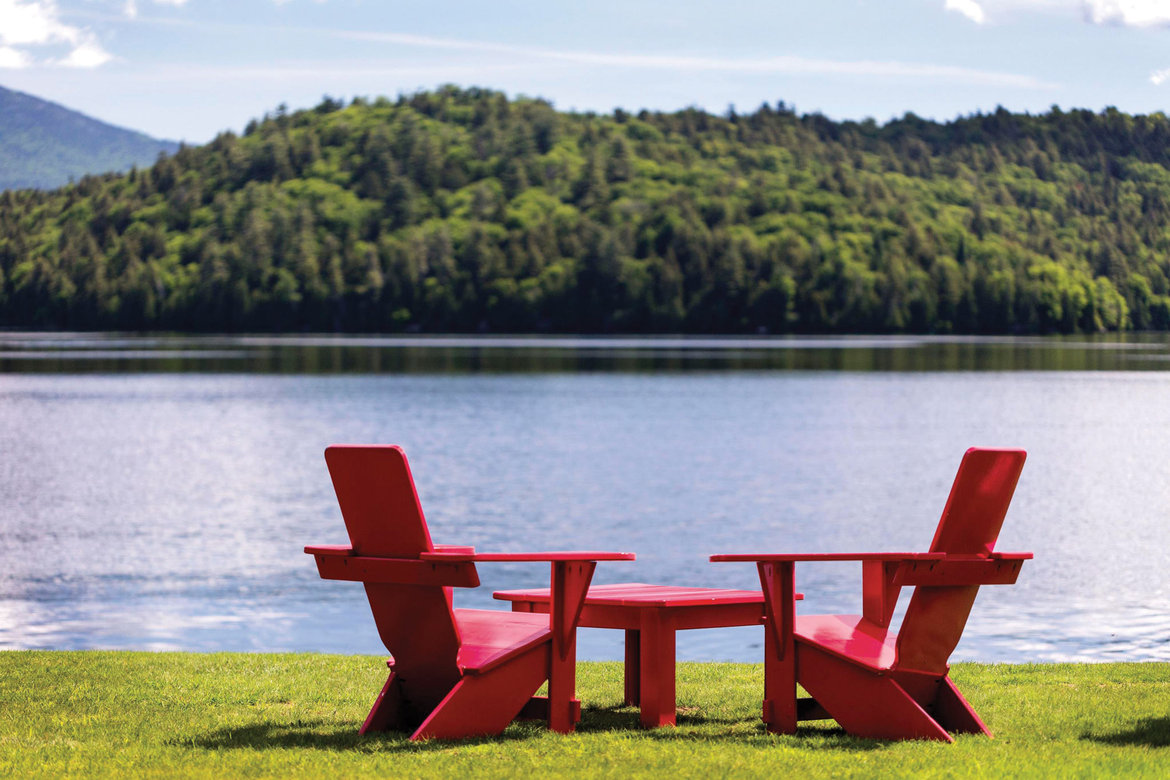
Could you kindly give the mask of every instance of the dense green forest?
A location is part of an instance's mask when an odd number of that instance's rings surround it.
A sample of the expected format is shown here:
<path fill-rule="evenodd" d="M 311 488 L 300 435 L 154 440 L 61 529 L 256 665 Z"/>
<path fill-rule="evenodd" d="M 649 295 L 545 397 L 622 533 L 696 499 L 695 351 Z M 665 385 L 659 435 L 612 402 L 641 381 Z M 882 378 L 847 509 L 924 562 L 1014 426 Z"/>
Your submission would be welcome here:
<path fill-rule="evenodd" d="M 0 326 L 89 329 L 574 332 L 889 332 L 1028 333 L 1170 328 L 1170 118 L 1054 109 L 1038 117 L 999 111 L 940 124 L 909 115 L 883 125 L 798 114 L 783 104 L 718 117 L 702 111 L 602 115 L 558 112 L 546 102 L 452 87 L 388 100 L 323 101 L 312 110 L 281 110 L 249 125 L 242 137 L 229 133 L 124 175 L 92 176 L 55 191 L 0 192 Z"/>
<path fill-rule="evenodd" d="M 136 164 L 150 164 L 162 150 L 172 154 L 179 146 L 175 142 L 157 140 L 141 133 L 113 126 L 59 105 L 24 93 L 0 87 L 0 189 L 29 187 L 44 188 L 59 187 L 86 174 L 107 171 L 126 171 Z"/>

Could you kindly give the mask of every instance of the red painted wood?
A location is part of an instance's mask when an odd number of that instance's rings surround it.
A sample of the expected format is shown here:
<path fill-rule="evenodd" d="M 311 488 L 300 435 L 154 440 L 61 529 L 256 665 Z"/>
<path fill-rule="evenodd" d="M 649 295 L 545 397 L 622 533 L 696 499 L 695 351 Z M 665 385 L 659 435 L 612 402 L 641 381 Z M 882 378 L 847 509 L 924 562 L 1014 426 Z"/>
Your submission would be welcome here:
<path fill-rule="evenodd" d="M 645 729 L 676 724 L 675 655 L 675 632 L 668 609 L 662 608 L 648 608 L 640 610 L 641 625 L 640 632 L 640 654 L 639 665 L 643 673 L 639 684 L 640 706 L 640 722 Z"/>
<path fill-rule="evenodd" d="M 980 734 L 989 737 L 993 735 L 975 711 L 948 677 L 943 677 L 935 698 L 934 717 L 948 732 Z"/>
<path fill-rule="evenodd" d="M 1030 560 L 1034 558 L 1034 554 L 1030 552 L 997 552 L 993 551 L 986 556 L 994 560 Z M 949 554 L 948 559 L 956 559 L 962 556 L 950 556 Z"/>
<path fill-rule="evenodd" d="M 720 554 L 712 555 L 708 558 L 713 562 L 758 562 L 762 561 L 815 562 L 868 561 L 936 560 L 942 560 L 946 555 L 941 552 L 913 553 L 907 552 L 879 552 L 875 553 L 820 553 L 774 554 L 770 553 Z"/>
<path fill-rule="evenodd" d="M 793 630 L 796 603 L 794 563 L 790 561 L 769 562 L 757 563 L 763 593 L 766 599 L 765 636 L 765 690 L 762 714 L 768 731 L 775 733 L 795 733 L 797 726 L 797 663 Z"/>
<path fill-rule="evenodd" d="M 763 618 L 764 596 L 758 591 L 679 587 L 635 583 L 621 583 L 589 586 L 580 614 L 579 626 L 620 629 L 626 630 L 625 701 L 641 706 L 641 723 L 648 728 L 675 724 L 675 635 L 678 630 L 759 624 Z M 495 591 L 494 598 L 510 601 L 517 612 L 549 612 L 550 589 Z"/>
<path fill-rule="evenodd" d="M 488 610 L 456 609 L 455 613 L 460 627 L 463 643 L 458 653 L 457 662 L 464 673 L 486 673 L 532 647 L 550 641 L 551 633 L 548 618 L 542 615 L 519 613 L 508 613 Z"/>
<path fill-rule="evenodd" d="M 635 554 L 626 552 L 578 551 L 480 553 L 446 550 L 423 553 L 420 558 L 427 561 L 445 561 L 449 562 L 464 561 L 520 562 L 547 561 L 581 562 L 588 561 L 631 561 L 636 559 Z"/>
<path fill-rule="evenodd" d="M 640 660 L 641 656 L 641 629 L 640 624 L 638 629 L 625 629 L 624 695 L 624 704 L 631 706 L 640 706 L 641 698 L 640 688 L 641 668 Z"/>
<path fill-rule="evenodd" d="M 303 548 L 306 554 L 335 556 L 351 556 L 355 554 L 351 545 L 310 545 Z"/>
<path fill-rule="evenodd" d="M 562 733 L 569 733 L 574 729 L 573 709 L 576 663 L 576 629 L 585 596 L 596 566 L 596 561 L 553 560 L 551 576 L 550 622 L 552 634 L 552 646 L 550 662 L 548 698 L 550 730 Z"/>
<path fill-rule="evenodd" d="M 548 721 L 550 710 L 548 696 L 534 696 L 526 703 L 517 719 L 526 720 L 539 720 Z M 579 723 L 581 716 L 581 701 L 574 698 L 571 702 L 571 718 L 573 723 Z"/>
<path fill-rule="evenodd" d="M 952 743 L 953 738 L 935 721 L 921 704 L 887 674 L 875 674 L 862 667 L 827 652 L 818 645 L 799 643 L 798 648 L 798 666 L 800 683 L 820 705 L 824 707 L 847 732 L 856 736 L 884 739 L 930 739 Z"/>
<path fill-rule="evenodd" d="M 846 660 L 877 671 L 891 669 L 896 659 L 895 643 L 896 634 L 859 615 L 814 615 L 796 617 L 794 631 L 795 639 L 818 646 L 823 650 Z"/>
<path fill-rule="evenodd" d="M 346 445 L 327 448 L 326 459 L 351 545 L 310 545 L 305 550 L 314 556 L 322 577 L 363 582 L 380 637 L 392 655 L 390 675 L 362 727 L 362 733 L 388 729 L 413 731 L 412 738 L 453 738 L 500 733 L 523 710 L 544 680 L 549 682 L 548 718 L 551 729 L 571 732 L 579 715 L 579 704 L 575 698 L 575 626 L 596 560 L 633 560 L 630 553 L 578 552 L 478 554 L 469 546 L 432 544 L 405 456 L 399 447 Z M 554 615 L 452 609 L 451 586 L 475 587 L 479 582 L 474 561 L 551 561 Z"/>
<path fill-rule="evenodd" d="M 585 602 L 586 606 L 679 607 L 714 605 L 763 604 L 763 594 L 757 591 L 704 588 L 690 588 L 633 583 L 591 585 Z M 495 591 L 492 596 L 497 599 L 518 602 L 548 603 L 549 589 L 525 589 L 521 590 Z"/>
<path fill-rule="evenodd" d="M 411 740 L 428 739 L 460 739 L 468 737 L 498 735 L 514 720 L 549 674 L 547 645 L 534 647 L 485 674 L 468 674 L 461 678 L 411 736 Z"/>
<path fill-rule="evenodd" d="M 405 707 L 402 700 L 400 682 L 395 674 L 391 672 L 388 678 L 369 713 L 359 730 L 359 735 L 364 735 L 368 733 L 395 730 L 403 730 L 406 724 Z"/>
<path fill-rule="evenodd" d="M 888 627 L 892 618 L 901 589 L 901 583 L 895 583 L 894 576 L 904 562 L 887 560 L 867 560 L 862 562 L 863 572 L 863 614 L 866 619 L 881 627 Z"/>
<path fill-rule="evenodd" d="M 953 555 L 980 555 L 986 557 L 992 553 L 1026 458 L 1023 450 L 987 449 L 972 448 L 965 452 L 929 551 Z M 980 586 L 957 580 L 941 586 L 916 586 L 900 628 L 897 644 L 900 668 L 946 675 L 948 658 L 959 641 Z"/>
<path fill-rule="evenodd" d="M 1022 567 L 1023 559 L 954 560 L 949 558 L 942 561 L 899 566 L 891 579 L 896 586 L 945 586 L 1007 584 L 1014 584 Z"/>
<path fill-rule="evenodd" d="M 418 558 L 421 553 L 434 550 L 405 455 L 399 447 L 372 447 L 334 444 L 326 449 L 325 456 L 354 554 L 396 558 Z"/>
<path fill-rule="evenodd" d="M 473 563 L 443 563 L 406 559 L 380 558 L 365 556 L 338 556 L 326 554 L 316 556 L 319 575 L 326 579 L 409 585 L 433 585 L 453 587 L 478 587 L 480 582 Z"/>
<path fill-rule="evenodd" d="M 440 553 L 463 554 L 473 554 L 475 550 L 474 546 L 460 545 L 433 544 L 434 552 Z"/>
<path fill-rule="evenodd" d="M 770 731 L 795 730 L 795 688 L 790 697 L 787 677 L 774 687 L 767 674 L 788 675 L 789 642 L 795 642 L 795 675 L 818 706 L 854 735 L 892 739 L 925 738 L 952 741 L 948 731 L 991 734 L 946 675 L 948 658 L 959 640 L 980 584 L 1013 584 L 1030 553 L 996 553 L 994 547 L 1026 457 L 1022 450 L 972 448 L 965 453 L 928 553 L 728 554 L 710 556 L 712 561 L 752 561 L 759 565 L 767 607 L 765 654 L 766 685 L 764 715 Z M 789 632 L 783 610 L 794 606 L 786 573 L 777 567 L 803 561 L 851 561 L 863 562 L 863 615 L 797 616 Z M 914 586 L 914 592 L 898 632 L 888 628 L 899 593 L 903 586 Z"/>
<path fill-rule="evenodd" d="M 969 448 L 965 454 L 929 549 L 933 552 L 988 555 L 993 550 L 1026 458 L 1026 452 L 1017 449 Z"/>
<path fill-rule="evenodd" d="M 764 607 L 763 603 L 757 601 L 753 603 L 670 607 L 673 617 L 672 622 L 676 630 L 684 630 L 761 624 Z M 638 630 L 640 625 L 639 615 L 641 608 L 635 605 L 619 605 L 591 606 L 587 604 L 583 609 L 579 625 L 594 628 L 629 630 Z M 515 611 L 548 613 L 548 604 L 517 601 L 512 603 Z M 657 606 L 648 604 L 647 608 Z"/>

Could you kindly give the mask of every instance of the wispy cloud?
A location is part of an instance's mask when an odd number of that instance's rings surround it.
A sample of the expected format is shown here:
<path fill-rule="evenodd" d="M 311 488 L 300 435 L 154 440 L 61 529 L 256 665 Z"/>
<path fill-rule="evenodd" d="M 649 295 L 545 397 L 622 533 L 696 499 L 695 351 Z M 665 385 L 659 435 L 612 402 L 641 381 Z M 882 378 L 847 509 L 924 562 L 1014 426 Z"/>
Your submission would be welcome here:
<path fill-rule="evenodd" d="M 944 9 L 957 12 L 961 14 L 977 24 L 982 24 L 985 20 L 985 13 L 982 7 L 974 0 L 946 0 Z"/>
<path fill-rule="evenodd" d="M 62 23 L 59 10 L 54 0 L 0 0 L 0 68 L 23 68 L 38 64 L 30 49 L 64 45 L 69 48 L 69 55 L 59 59 L 44 59 L 43 63 L 88 68 L 97 67 L 112 59 L 89 30 Z"/>
<path fill-rule="evenodd" d="M 754 58 L 643 54 L 639 53 L 552 49 L 542 47 L 420 35 L 407 33 L 307 28 L 284 26 L 278 28 L 225 22 L 209 22 L 169 17 L 140 18 L 136 23 L 224 32 L 273 34 L 279 31 L 400 46 L 499 55 L 509 59 L 506 63 L 494 62 L 489 65 L 517 71 L 523 67 L 518 60 L 628 69 L 757 74 L 831 75 L 875 79 L 914 79 L 947 83 L 1049 90 L 1060 86 L 1029 75 L 930 63 L 917 63 L 882 60 L 837 60 L 787 55 Z M 310 63 L 278 65 L 256 69 L 245 66 L 233 70 L 243 75 L 266 77 L 282 73 L 293 76 L 302 71 L 318 74 L 317 65 Z M 362 64 L 333 66 L 328 69 L 336 76 L 367 73 L 372 68 Z M 372 66 L 379 72 L 401 72 L 400 67 L 392 66 Z M 475 66 L 459 63 L 455 67 L 489 67 L 487 63 Z M 173 3 L 177 0 L 154 0 Z"/>
<path fill-rule="evenodd" d="M 123 71 L 111 77 L 121 81 L 137 83 L 205 83 L 241 79 L 250 83 L 264 81 L 284 84 L 293 79 L 301 83 L 329 82 L 340 83 L 352 78 L 399 79 L 417 79 L 420 84 L 432 84 L 455 79 L 465 79 L 502 74 L 523 70 L 525 66 L 504 64 L 490 65 L 477 64 L 428 66 L 393 62 L 363 60 L 359 62 L 306 61 L 252 65 L 176 65 L 131 72 Z"/>
<path fill-rule="evenodd" d="M 1152 72 L 1149 77 L 1151 83 L 1156 86 L 1160 86 L 1168 80 L 1170 80 L 1170 67 Z"/>
<path fill-rule="evenodd" d="M 139 0 L 125 0 L 123 7 L 122 14 L 126 19 L 135 20 L 139 18 Z M 159 5 L 166 5 L 174 7 L 180 7 L 186 4 L 189 0 L 153 0 L 154 4 Z M 91 15 L 100 18 L 107 15 L 99 14 L 93 14 Z"/>
<path fill-rule="evenodd" d="M 394 44 L 402 46 L 488 53 L 585 65 L 636 69 L 757 74 L 775 73 L 925 79 L 958 83 L 1003 86 L 1033 89 L 1046 89 L 1056 86 L 1031 76 L 937 64 L 863 60 L 835 60 L 787 55 L 757 58 L 713 57 L 559 50 L 528 46 L 404 34 L 357 31 L 322 31 L 322 34 L 354 40 Z"/>

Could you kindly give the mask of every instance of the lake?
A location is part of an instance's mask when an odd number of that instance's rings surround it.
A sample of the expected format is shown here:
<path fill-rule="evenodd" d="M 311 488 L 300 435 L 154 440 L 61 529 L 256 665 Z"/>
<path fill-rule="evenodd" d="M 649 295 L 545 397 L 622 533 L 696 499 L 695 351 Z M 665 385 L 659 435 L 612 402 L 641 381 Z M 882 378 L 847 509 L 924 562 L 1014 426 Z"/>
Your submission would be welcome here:
<path fill-rule="evenodd" d="M 0 648 L 106 648 L 383 653 L 360 585 L 320 580 L 303 545 L 346 541 L 321 451 L 334 442 L 397 443 L 406 449 L 435 541 L 475 545 L 480 550 L 606 549 L 635 551 L 636 563 L 600 563 L 595 582 L 633 581 L 758 588 L 752 565 L 708 563 L 711 553 L 925 550 L 963 452 L 971 445 L 1024 447 L 1030 454 L 997 548 L 1034 551 L 1015 586 L 982 588 L 955 660 L 1008 661 L 1170 660 L 1170 340 L 1160 335 L 1085 339 L 935 338 L 584 339 L 512 338 L 189 337 L 0 333 Z M 801 612 L 857 612 L 861 606 L 859 564 L 798 565 Z M 680 633 L 680 659 L 761 661 L 761 628 Z M 547 564 L 480 564 L 481 588 L 456 592 L 457 606 L 498 607 L 491 590 L 547 585 Z M 582 631 L 580 658 L 620 659 L 621 632 Z"/>

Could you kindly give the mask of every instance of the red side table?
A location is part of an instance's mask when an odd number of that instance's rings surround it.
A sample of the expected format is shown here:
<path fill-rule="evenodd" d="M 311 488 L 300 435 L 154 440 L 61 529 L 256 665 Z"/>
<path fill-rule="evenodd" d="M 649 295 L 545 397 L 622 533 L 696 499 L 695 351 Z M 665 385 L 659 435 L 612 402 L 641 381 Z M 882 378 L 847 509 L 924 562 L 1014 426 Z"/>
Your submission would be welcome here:
<path fill-rule="evenodd" d="M 648 728 L 676 724 L 675 654 L 675 632 L 681 630 L 762 624 L 764 617 L 764 597 L 760 591 L 678 587 L 632 583 L 590 586 L 584 602 L 578 626 L 625 630 L 625 703 L 641 707 L 641 725 Z M 497 599 L 512 602 L 512 611 L 547 613 L 549 609 L 549 589 L 496 591 L 493 595 Z"/>

